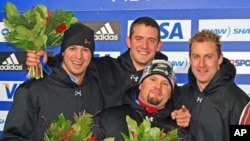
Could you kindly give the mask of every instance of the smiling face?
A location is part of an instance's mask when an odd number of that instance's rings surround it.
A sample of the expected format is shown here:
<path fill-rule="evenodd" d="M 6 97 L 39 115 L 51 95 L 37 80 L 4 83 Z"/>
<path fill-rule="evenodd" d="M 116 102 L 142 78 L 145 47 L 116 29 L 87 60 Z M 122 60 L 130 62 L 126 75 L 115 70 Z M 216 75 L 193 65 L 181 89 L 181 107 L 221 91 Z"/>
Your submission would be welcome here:
<path fill-rule="evenodd" d="M 201 91 L 205 88 L 214 76 L 219 69 L 221 67 L 219 67 L 223 60 L 223 56 L 221 53 L 219 56 L 215 42 L 209 41 L 205 41 L 203 42 L 193 42 L 190 48 L 190 63 L 191 69 L 193 73 L 196 78 L 197 84 Z"/>
<path fill-rule="evenodd" d="M 148 62 L 152 60 L 158 50 L 159 52 L 162 46 L 162 42 L 160 41 L 159 40 L 159 36 L 157 28 L 151 26 L 147 26 L 144 24 L 138 24 L 133 27 L 133 34 L 129 37 L 126 38 L 126 42 L 129 49 L 130 47 L 130 55 L 136 70 L 142 70 Z"/>
<path fill-rule="evenodd" d="M 167 103 L 168 99 L 170 99 L 171 95 L 171 84 L 168 79 L 163 76 L 159 74 L 153 74 L 147 77 L 140 83 L 139 88 L 140 91 L 139 96 L 138 98 L 145 103 L 145 104 L 155 108 L 160 109 L 164 108 L 166 103 Z"/>
<path fill-rule="evenodd" d="M 63 64 L 62 66 L 67 73 L 75 78 L 77 84 L 80 84 L 82 81 L 84 75 L 85 75 L 87 68 L 89 65 L 92 57 L 92 53 L 91 53 L 90 49 L 86 48 L 82 46 L 77 45 L 73 45 L 66 48 L 62 55 L 63 55 Z"/>

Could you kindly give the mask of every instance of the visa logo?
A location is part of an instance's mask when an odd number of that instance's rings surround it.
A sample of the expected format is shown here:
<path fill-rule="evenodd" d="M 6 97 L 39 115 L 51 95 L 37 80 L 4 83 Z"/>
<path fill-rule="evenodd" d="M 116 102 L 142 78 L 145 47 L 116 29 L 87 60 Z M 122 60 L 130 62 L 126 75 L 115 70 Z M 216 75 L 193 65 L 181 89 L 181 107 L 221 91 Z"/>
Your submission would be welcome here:
<path fill-rule="evenodd" d="M 155 21 L 159 24 L 161 33 L 161 41 L 164 42 L 184 42 L 188 41 L 191 37 L 191 20 L 157 20 Z M 133 21 L 129 20 L 128 22 L 127 35 L 129 35 L 129 33 L 130 25 L 131 25 Z"/>
<path fill-rule="evenodd" d="M 191 20 L 157 20 L 158 23 L 160 27 L 161 33 L 161 39 L 163 42 L 166 41 L 188 41 L 191 37 Z"/>
<path fill-rule="evenodd" d="M 8 99 L 12 99 L 16 90 L 18 86 L 18 84 L 13 84 L 12 88 L 9 83 L 3 83 L 3 84 L 5 87 L 6 92 L 7 96 Z"/>
<path fill-rule="evenodd" d="M 0 101 L 13 101 L 13 98 L 16 90 L 21 83 L 22 82 L 18 82 L 16 81 L 12 82 L 11 81 L 9 82 L 5 82 L 7 81 L 3 82 L 2 80 L 0 87 L 0 93 L 1 93 L 0 97 Z"/>
<path fill-rule="evenodd" d="M 170 23 L 164 23 L 160 24 L 161 33 L 162 32 L 164 33 L 161 35 L 161 39 L 167 38 L 170 39 L 178 38 L 179 39 L 183 39 L 183 34 L 182 30 L 181 23 L 174 23 L 172 27 L 171 27 Z"/>

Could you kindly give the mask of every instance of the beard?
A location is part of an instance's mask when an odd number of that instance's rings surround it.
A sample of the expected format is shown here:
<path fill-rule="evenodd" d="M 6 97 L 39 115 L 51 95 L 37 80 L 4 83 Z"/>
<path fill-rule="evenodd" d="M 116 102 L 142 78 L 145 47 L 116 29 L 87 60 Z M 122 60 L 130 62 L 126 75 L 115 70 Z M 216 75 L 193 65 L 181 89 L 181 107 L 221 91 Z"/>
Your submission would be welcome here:
<path fill-rule="evenodd" d="M 147 98 L 147 102 L 152 105 L 157 106 L 161 103 L 161 100 L 157 99 L 156 97 L 152 97 L 148 96 Z"/>

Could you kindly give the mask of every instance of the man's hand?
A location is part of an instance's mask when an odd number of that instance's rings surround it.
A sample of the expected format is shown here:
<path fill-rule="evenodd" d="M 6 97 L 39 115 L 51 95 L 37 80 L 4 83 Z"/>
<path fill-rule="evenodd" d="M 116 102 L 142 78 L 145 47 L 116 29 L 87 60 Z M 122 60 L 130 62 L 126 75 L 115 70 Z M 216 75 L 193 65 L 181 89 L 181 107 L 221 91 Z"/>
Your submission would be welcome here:
<path fill-rule="evenodd" d="M 47 55 L 46 51 L 35 51 L 27 50 L 26 55 L 27 55 L 26 58 L 26 65 L 29 66 L 36 66 L 39 61 L 40 56 L 44 55 L 43 62 L 46 63 L 48 58 Z"/>
<path fill-rule="evenodd" d="M 185 127 L 189 126 L 189 122 L 190 122 L 191 115 L 188 109 L 183 105 L 182 105 L 181 109 L 177 110 L 174 110 L 171 114 L 172 119 L 175 120 L 176 120 L 177 125 L 181 127 Z"/>

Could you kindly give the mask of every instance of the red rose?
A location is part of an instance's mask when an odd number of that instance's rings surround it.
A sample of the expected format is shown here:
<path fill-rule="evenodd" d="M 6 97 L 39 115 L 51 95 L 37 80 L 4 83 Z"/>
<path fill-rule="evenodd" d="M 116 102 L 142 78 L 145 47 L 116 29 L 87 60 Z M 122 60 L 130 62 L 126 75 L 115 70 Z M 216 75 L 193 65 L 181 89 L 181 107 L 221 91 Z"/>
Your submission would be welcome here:
<path fill-rule="evenodd" d="M 89 138 L 88 141 L 98 141 L 96 137 L 94 136 L 93 136 Z"/>
<path fill-rule="evenodd" d="M 59 33 L 63 33 L 66 29 L 66 25 L 67 24 L 63 23 L 61 24 L 57 27 L 56 28 L 56 32 Z"/>
<path fill-rule="evenodd" d="M 131 133 L 133 137 L 137 136 L 137 132 L 135 131 L 131 131 Z"/>

